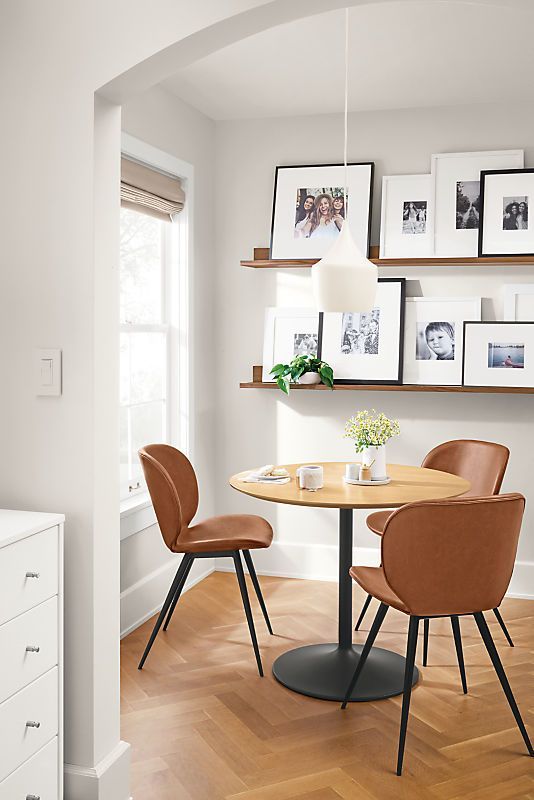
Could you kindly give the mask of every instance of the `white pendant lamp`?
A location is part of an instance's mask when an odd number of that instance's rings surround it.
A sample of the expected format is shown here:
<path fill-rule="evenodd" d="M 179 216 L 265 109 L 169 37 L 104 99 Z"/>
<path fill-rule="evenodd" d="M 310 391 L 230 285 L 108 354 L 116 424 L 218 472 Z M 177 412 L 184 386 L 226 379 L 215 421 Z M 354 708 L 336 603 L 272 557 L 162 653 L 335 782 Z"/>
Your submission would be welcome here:
<path fill-rule="evenodd" d="M 348 122 L 348 50 L 349 12 L 348 7 L 345 11 L 345 98 L 344 121 L 344 194 L 345 200 L 344 207 L 348 211 L 340 234 L 328 252 L 312 269 L 312 282 L 316 307 L 321 311 L 332 312 L 355 311 L 370 311 L 374 306 L 376 296 L 378 273 L 376 265 L 367 259 L 356 244 L 349 227 L 350 199 L 347 204 L 347 144 Z"/>

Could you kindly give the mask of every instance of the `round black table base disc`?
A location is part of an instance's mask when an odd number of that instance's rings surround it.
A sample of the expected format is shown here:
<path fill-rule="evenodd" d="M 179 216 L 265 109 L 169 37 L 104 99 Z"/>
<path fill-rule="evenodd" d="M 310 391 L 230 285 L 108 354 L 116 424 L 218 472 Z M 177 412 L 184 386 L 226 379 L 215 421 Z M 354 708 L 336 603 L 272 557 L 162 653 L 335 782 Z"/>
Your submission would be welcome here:
<path fill-rule="evenodd" d="M 363 645 L 354 645 L 350 648 L 342 648 L 336 643 L 310 645 L 291 650 L 278 657 L 273 665 L 273 676 L 282 684 L 293 691 L 322 700 L 342 701 L 357 664 Z M 351 702 L 360 702 L 378 700 L 402 694 L 404 681 L 405 658 L 396 653 L 373 646 L 351 698 Z M 414 671 L 413 685 L 419 680 L 419 673 L 416 667 Z"/>

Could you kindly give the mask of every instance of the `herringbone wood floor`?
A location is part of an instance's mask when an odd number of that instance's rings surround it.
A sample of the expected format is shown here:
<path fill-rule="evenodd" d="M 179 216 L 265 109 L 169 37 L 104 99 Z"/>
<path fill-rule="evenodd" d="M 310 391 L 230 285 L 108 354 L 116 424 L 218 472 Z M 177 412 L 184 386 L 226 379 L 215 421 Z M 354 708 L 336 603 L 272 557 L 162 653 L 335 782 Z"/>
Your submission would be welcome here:
<path fill-rule="evenodd" d="M 350 706 L 344 714 L 336 704 L 310 699 L 284 689 L 270 674 L 274 657 L 299 644 L 335 640 L 337 604 L 336 584 L 260 577 L 276 636 L 268 636 L 257 603 L 253 605 L 266 677 L 259 679 L 234 574 L 214 573 L 182 597 L 168 632 L 160 634 L 142 673 L 136 668 L 153 623 L 152 619 L 122 641 L 122 735 L 133 747 L 133 800 L 392 800 L 534 800 L 534 760 L 529 757 L 472 619 L 461 620 L 469 693 L 462 695 L 449 620 L 432 620 L 428 668 L 421 668 L 421 640 L 417 662 L 423 677 L 413 693 L 403 777 L 394 776 L 401 698 Z M 507 599 L 501 610 L 517 647 L 509 649 L 491 613 L 486 616 L 530 734 L 534 737 L 534 602 Z M 377 644 L 405 653 L 407 618 L 390 610 Z M 355 641 L 363 641 L 376 608 L 374 603 Z M 355 613 L 360 610 L 363 594 L 354 588 Z"/>

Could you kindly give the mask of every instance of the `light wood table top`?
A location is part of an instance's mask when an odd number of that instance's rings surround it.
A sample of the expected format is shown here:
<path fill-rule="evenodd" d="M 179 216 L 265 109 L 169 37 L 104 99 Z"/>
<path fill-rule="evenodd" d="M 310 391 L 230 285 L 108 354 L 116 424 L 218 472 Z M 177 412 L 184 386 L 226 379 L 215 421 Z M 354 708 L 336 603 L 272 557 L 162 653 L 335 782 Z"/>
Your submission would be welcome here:
<path fill-rule="evenodd" d="M 345 483 L 343 478 L 345 470 L 345 462 L 313 462 L 324 467 L 324 487 L 314 492 L 300 489 L 296 477 L 296 470 L 301 464 L 284 465 L 292 478 L 287 484 L 247 483 L 243 481 L 250 471 L 241 472 L 231 477 L 229 483 L 234 489 L 256 498 L 278 503 L 316 507 L 339 508 L 394 508 L 416 501 L 445 499 L 460 496 L 470 489 L 470 482 L 453 474 L 419 467 L 391 464 L 387 466 L 388 474 L 392 479 L 389 484 L 374 486 L 362 486 Z"/>

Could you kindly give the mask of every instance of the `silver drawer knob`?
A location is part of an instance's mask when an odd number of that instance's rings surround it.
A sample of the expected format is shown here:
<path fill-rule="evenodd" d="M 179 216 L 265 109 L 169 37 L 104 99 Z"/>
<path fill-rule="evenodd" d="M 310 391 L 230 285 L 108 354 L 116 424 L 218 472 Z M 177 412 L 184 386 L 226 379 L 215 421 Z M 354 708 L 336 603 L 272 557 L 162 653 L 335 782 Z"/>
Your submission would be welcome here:
<path fill-rule="evenodd" d="M 26 727 L 29 728 L 40 728 L 41 723 L 36 721 L 31 721 L 31 720 L 26 722 Z"/>
<path fill-rule="evenodd" d="M 41 800 L 40 796 L 30 794 L 26 796 L 26 800 Z"/>
<path fill-rule="evenodd" d="M 31 572 L 26 572 L 26 578 L 33 578 L 38 579 L 40 576 L 41 575 L 37 572 L 33 572 L 29 571 Z"/>
<path fill-rule="evenodd" d="M 40 651 L 40 647 L 38 646 L 27 646 L 26 648 L 26 652 L 37 653 L 41 652 Z"/>

